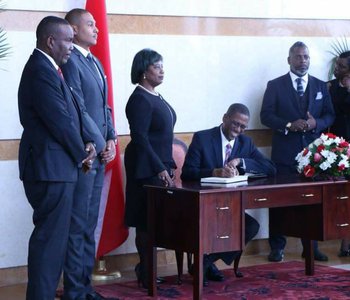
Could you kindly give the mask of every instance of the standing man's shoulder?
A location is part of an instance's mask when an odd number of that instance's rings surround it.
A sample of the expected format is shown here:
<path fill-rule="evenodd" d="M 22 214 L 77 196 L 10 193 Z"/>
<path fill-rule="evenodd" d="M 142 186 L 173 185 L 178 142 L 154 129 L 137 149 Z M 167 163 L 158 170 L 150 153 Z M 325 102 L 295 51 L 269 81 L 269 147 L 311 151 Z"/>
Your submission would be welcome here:
<path fill-rule="evenodd" d="M 289 73 L 282 75 L 269 81 L 268 82 L 269 85 L 278 85 L 282 82 L 289 79 L 290 81 L 290 77 Z"/>

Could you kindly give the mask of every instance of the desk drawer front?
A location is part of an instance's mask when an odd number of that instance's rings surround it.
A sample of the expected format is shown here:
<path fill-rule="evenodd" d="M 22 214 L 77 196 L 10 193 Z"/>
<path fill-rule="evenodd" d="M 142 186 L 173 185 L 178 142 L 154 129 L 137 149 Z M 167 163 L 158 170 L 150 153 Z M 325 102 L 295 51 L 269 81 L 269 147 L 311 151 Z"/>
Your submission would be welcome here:
<path fill-rule="evenodd" d="M 319 203 L 322 203 L 322 188 L 317 186 L 311 187 L 296 187 L 280 189 L 270 189 L 255 191 L 244 191 L 242 197 L 243 195 L 243 202 L 246 208 L 256 208 L 277 207 L 299 205 L 307 205 Z"/>
<path fill-rule="evenodd" d="M 214 195 L 209 195 L 205 196 L 202 202 L 202 215 L 201 219 L 205 220 L 202 224 L 202 228 L 201 233 L 204 246 L 204 252 L 221 252 L 225 250 L 239 250 L 242 246 L 242 241 L 241 237 L 242 231 L 242 213 L 241 202 L 239 193 L 234 194 L 232 193 L 222 193 L 218 196 Z"/>
<path fill-rule="evenodd" d="M 324 201 L 325 228 L 326 239 L 335 239 L 347 237 L 350 238 L 350 188 L 348 184 L 339 184 L 325 187 L 324 196 L 325 194 Z"/>

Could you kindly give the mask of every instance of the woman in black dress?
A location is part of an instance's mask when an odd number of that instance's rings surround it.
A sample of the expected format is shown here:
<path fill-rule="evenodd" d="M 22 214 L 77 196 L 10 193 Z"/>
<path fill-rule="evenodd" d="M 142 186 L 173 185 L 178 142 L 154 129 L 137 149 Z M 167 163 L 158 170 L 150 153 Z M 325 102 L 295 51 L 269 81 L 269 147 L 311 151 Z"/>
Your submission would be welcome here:
<path fill-rule="evenodd" d="M 340 137 L 342 137 L 350 143 L 350 51 L 347 51 L 340 54 L 336 61 L 334 72 L 335 79 L 328 82 L 329 90 L 332 100 L 336 116 L 335 120 L 333 124 L 330 128 L 330 132 Z M 350 237 L 342 240 L 338 257 L 350 257 Z"/>
<path fill-rule="evenodd" d="M 136 228 L 136 246 L 141 262 L 134 268 L 140 285 L 147 288 L 147 245 L 148 241 L 147 224 L 147 194 L 143 186 L 147 184 L 156 185 L 160 184 L 173 185 L 173 171 L 176 167 L 172 154 L 173 131 L 176 120 L 176 115 L 173 109 L 154 88 L 163 82 L 164 74 L 162 56 L 154 50 L 148 49 L 143 49 L 136 54 L 133 61 L 131 72 L 131 82 L 137 85 L 129 99 L 126 108 L 126 115 L 129 123 L 131 140 L 125 149 L 126 187 L 126 204 L 125 221 L 127 226 Z"/>

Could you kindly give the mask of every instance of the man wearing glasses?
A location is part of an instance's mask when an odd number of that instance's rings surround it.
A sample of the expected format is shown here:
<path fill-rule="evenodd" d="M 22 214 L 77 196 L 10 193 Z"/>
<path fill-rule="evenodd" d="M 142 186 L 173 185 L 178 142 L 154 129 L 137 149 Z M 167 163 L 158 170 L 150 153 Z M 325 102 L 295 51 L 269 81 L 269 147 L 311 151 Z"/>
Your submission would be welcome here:
<path fill-rule="evenodd" d="M 273 176 L 276 172 L 275 165 L 258 150 L 249 137 L 243 134 L 248 125 L 250 114 L 248 108 L 239 102 L 231 105 L 223 116 L 221 125 L 213 128 L 194 133 L 193 138 L 188 150 L 182 170 L 181 180 L 198 180 L 204 177 L 231 177 L 246 173 L 263 173 L 269 176 Z M 232 252 L 217 253 L 205 255 L 204 260 L 204 285 L 207 285 L 207 280 L 218 281 L 225 280 L 222 274 L 213 263 L 220 258 L 228 265 L 232 264 L 237 255 L 241 255 L 241 251 L 230 251 Z M 259 229 L 259 224 L 254 218 L 245 213 L 245 243 L 247 244 L 257 233 Z"/>

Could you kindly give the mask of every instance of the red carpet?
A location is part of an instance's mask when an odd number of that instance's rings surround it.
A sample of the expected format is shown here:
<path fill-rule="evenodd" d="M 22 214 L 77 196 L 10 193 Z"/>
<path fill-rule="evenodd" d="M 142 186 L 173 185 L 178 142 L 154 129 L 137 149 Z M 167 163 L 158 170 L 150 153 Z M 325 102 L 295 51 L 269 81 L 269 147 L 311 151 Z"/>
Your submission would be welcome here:
<path fill-rule="evenodd" d="M 224 270 L 226 279 L 223 283 L 210 282 L 209 286 L 203 288 L 203 300 L 250 299 L 279 299 L 283 300 L 296 299 L 316 299 L 320 300 L 333 299 L 350 299 L 350 271 L 347 271 L 324 266 L 315 265 L 315 276 L 308 276 L 304 275 L 304 262 L 287 262 L 285 263 L 273 263 L 251 267 L 240 268 L 245 277 L 241 278 L 235 278 L 232 270 Z M 137 281 L 96 286 L 96 290 L 106 297 L 116 297 L 121 300 L 138 299 L 154 299 L 147 296 L 147 291 L 137 287 Z M 192 279 L 190 275 L 184 274 L 182 285 L 177 285 L 175 276 L 166 277 L 166 283 L 159 285 L 158 294 L 158 300 L 169 299 L 188 300 L 192 299 Z"/>

